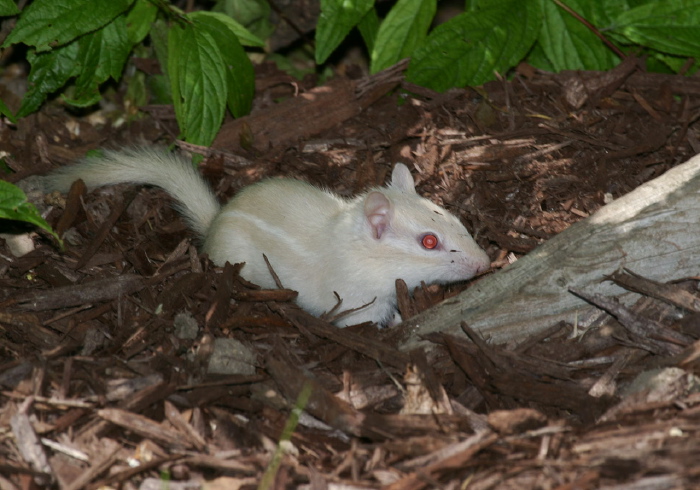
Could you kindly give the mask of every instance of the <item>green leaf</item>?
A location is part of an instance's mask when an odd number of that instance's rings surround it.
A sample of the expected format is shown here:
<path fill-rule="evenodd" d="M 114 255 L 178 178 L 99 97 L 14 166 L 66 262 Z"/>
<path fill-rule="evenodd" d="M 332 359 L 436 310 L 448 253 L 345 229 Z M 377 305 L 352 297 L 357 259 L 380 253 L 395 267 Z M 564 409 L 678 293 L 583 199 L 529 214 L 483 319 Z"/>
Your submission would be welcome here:
<path fill-rule="evenodd" d="M 168 43 L 168 71 L 177 121 L 186 140 L 193 143 L 208 146 L 213 140 L 222 122 L 227 100 L 227 76 L 223 69 L 224 61 L 216 41 L 210 33 L 194 24 L 189 24 L 183 27 L 175 25 L 169 30 Z"/>
<path fill-rule="evenodd" d="M 22 13 L 15 27 L 5 41 L 3 47 L 16 43 L 23 43 L 31 46 L 35 46 L 38 52 L 46 51 L 54 47 L 62 46 L 82 35 L 100 28 L 110 22 L 118 15 L 127 10 L 134 0 L 34 0 Z"/>
<path fill-rule="evenodd" d="M 627 0 L 627 4 L 628 3 L 630 8 L 634 8 L 651 3 L 653 3 L 657 0 Z"/>
<path fill-rule="evenodd" d="M 13 124 L 17 124 L 17 119 L 12 113 L 12 112 L 6 104 L 0 98 L 0 115 L 1 115 L 8 118 Z"/>
<path fill-rule="evenodd" d="M 700 57 L 700 0 L 660 0 L 648 3 L 621 13 L 615 20 L 615 32 L 623 35 L 633 43 L 640 44 L 668 54 L 683 56 Z"/>
<path fill-rule="evenodd" d="M 26 196 L 22 190 L 15 186 L 5 181 L 0 180 L 0 218 L 26 222 L 37 226 L 45 230 L 55 237 L 62 248 L 62 243 L 59 237 L 42 217 L 34 205 L 28 202 Z"/>
<path fill-rule="evenodd" d="M 321 10 L 316 29 L 316 49 L 315 56 L 317 64 L 322 64 L 346 37 L 352 28 L 357 25 L 373 6 L 375 0 L 321 0 Z"/>
<path fill-rule="evenodd" d="M 296 50 L 289 53 L 282 54 L 278 53 L 271 53 L 266 56 L 266 60 L 275 63 L 277 69 L 285 72 L 298 80 L 302 80 L 306 76 L 316 72 L 316 67 L 310 57 L 300 50 Z"/>
<path fill-rule="evenodd" d="M 568 70 L 606 70 L 612 68 L 620 61 L 601 40 L 588 28 L 572 15 L 550 0 L 544 0 L 543 5 L 543 12 L 544 16 L 539 38 L 540 44 L 553 66 L 555 71 Z M 600 25 L 594 8 L 597 3 L 586 0 L 565 0 L 566 5 L 594 25 Z"/>
<path fill-rule="evenodd" d="M 169 28 L 167 23 L 162 19 L 157 19 L 153 24 L 149 38 L 153 46 L 156 57 L 165 76 L 167 79 L 168 53 L 168 40 L 170 28 Z"/>
<path fill-rule="evenodd" d="M 599 29 L 603 26 L 608 26 L 611 24 L 611 20 L 615 18 L 623 12 L 631 9 L 630 0 L 603 0 L 601 7 L 602 10 L 599 16 L 600 25 L 596 24 Z"/>
<path fill-rule="evenodd" d="M 686 75 L 693 75 L 697 73 L 700 68 L 700 63 L 698 59 L 693 59 L 691 64 L 689 58 L 684 56 L 676 56 L 668 55 L 648 48 L 640 54 L 645 58 L 645 66 L 647 71 L 655 73 L 676 74 L 682 71 Z M 637 47 L 635 54 L 640 51 Z"/>
<path fill-rule="evenodd" d="M 380 22 L 375 8 L 371 8 L 368 12 L 357 25 L 358 28 L 369 52 L 371 53 L 374 47 L 379 29 Z"/>
<path fill-rule="evenodd" d="M 149 93 L 147 87 L 147 78 L 145 72 L 137 71 L 130 75 L 126 87 L 126 91 L 124 105 L 127 109 L 128 114 L 133 115 L 136 113 L 137 109 L 147 104 L 149 100 Z M 159 78 L 163 79 L 162 74 Z"/>
<path fill-rule="evenodd" d="M 0 17 L 9 16 L 17 15 L 20 11 L 12 0 L 0 0 Z"/>
<path fill-rule="evenodd" d="M 533 66 L 541 70 L 552 72 L 556 71 L 555 70 L 550 60 L 545 53 L 539 41 L 533 45 L 531 50 L 527 56 L 527 62 Z"/>
<path fill-rule="evenodd" d="M 393 7 L 379 27 L 376 42 L 371 53 L 371 73 L 375 73 L 392 65 L 402 59 L 411 55 L 416 47 L 423 42 L 436 12 L 436 0 L 399 0 Z"/>
<path fill-rule="evenodd" d="M 126 19 L 128 40 L 133 46 L 143 41 L 150 31 L 152 25 L 156 18 L 158 11 L 157 6 L 148 0 L 136 0 L 132 7 L 129 11 Z"/>
<path fill-rule="evenodd" d="M 28 52 L 27 59 L 31 65 L 31 69 L 28 79 L 28 90 L 23 99 L 16 117 L 21 118 L 35 111 L 44 101 L 48 94 L 52 93 L 64 86 L 69 79 L 78 75 L 80 68 L 77 62 L 79 47 L 77 41 L 45 53 L 37 53 L 32 50 Z"/>
<path fill-rule="evenodd" d="M 622 35 L 614 31 L 615 20 L 621 13 L 629 10 L 634 7 L 635 0 L 606 0 L 602 2 L 600 13 L 598 13 L 598 19 L 596 25 L 604 36 L 622 49 L 624 45 L 630 45 L 629 40 Z M 641 0 L 647 2 L 652 0 Z M 641 55 L 641 53 L 636 54 Z"/>
<path fill-rule="evenodd" d="M 72 92 L 70 89 L 60 97 L 68 104 L 77 107 L 85 108 L 90 107 L 100 102 L 102 96 L 97 88 L 93 90 L 84 92 L 78 94 L 68 95 Z"/>
<path fill-rule="evenodd" d="M 225 14 L 214 12 L 198 11 L 188 15 L 189 18 L 194 19 L 212 18 L 224 25 L 234 34 L 242 45 L 250 46 L 263 47 L 264 45 L 264 41 L 254 35 L 244 27 L 233 19 Z"/>
<path fill-rule="evenodd" d="M 75 99 L 72 104 L 82 106 L 94 103 L 95 96 L 99 97 L 99 85 L 105 82 L 110 77 L 115 80 L 119 80 L 132 46 L 127 34 L 126 16 L 120 15 L 104 27 L 82 37 L 78 39 L 79 49 L 77 61 L 80 66 L 80 72 L 75 84 L 76 88 Z"/>
<path fill-rule="evenodd" d="M 172 88 L 168 74 L 168 36 L 169 29 L 165 21 L 161 19 L 157 19 L 153 24 L 149 37 L 160 66 L 163 67 L 162 71 L 162 75 L 151 75 L 146 78 L 146 84 L 154 103 L 167 104 L 173 103 Z"/>
<path fill-rule="evenodd" d="M 197 28 L 206 30 L 214 39 L 217 44 L 219 52 L 223 59 L 223 65 L 219 68 L 225 71 L 227 79 L 227 104 L 234 117 L 240 117 L 249 113 L 251 109 L 255 86 L 255 76 L 253 66 L 238 40 L 235 32 L 230 26 L 229 18 L 220 14 L 213 14 L 209 12 L 196 12 L 189 15 Z M 222 22 L 220 17 L 224 17 L 226 21 Z"/>
<path fill-rule="evenodd" d="M 164 75 L 151 75 L 146 78 L 145 82 L 148 92 L 148 97 L 151 103 L 158 104 L 172 104 L 173 100 L 171 92 L 172 88 L 168 77 Z"/>
<path fill-rule="evenodd" d="M 494 78 L 494 71 L 503 73 L 523 59 L 533 45 L 541 28 L 542 14 L 538 0 L 501 0 L 496 2 L 489 2 L 488 7 L 478 10 L 461 14 L 438 26 L 432 31 L 422 46 L 415 51 L 408 69 L 407 77 L 410 82 L 441 91 L 466 85 L 478 85 Z"/>
<path fill-rule="evenodd" d="M 217 0 L 211 11 L 223 13 L 239 22 L 243 25 L 247 25 L 269 15 L 271 10 L 268 2 L 264 0 Z"/>
<path fill-rule="evenodd" d="M 269 4 L 266 0 L 219 0 L 213 8 L 212 12 L 220 12 L 225 14 L 247 28 L 252 33 L 260 38 L 266 38 L 274 32 L 275 28 L 270 21 L 271 8 Z"/>
<path fill-rule="evenodd" d="M 465 0 L 464 3 L 464 11 L 466 12 L 470 12 L 477 9 L 479 2 L 478 0 Z"/>

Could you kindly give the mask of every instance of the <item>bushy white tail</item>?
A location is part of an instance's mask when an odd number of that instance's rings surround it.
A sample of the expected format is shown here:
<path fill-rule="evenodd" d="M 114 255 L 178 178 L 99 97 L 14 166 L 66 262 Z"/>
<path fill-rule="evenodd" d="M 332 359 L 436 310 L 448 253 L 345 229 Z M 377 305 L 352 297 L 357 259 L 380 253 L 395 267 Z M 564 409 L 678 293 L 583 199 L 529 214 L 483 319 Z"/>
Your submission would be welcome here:
<path fill-rule="evenodd" d="M 51 190 L 67 191 L 75 180 L 81 178 L 89 189 L 122 183 L 146 184 L 160 187 L 178 201 L 176 208 L 186 219 L 193 230 L 204 237 L 210 225 L 219 210 L 220 206 L 213 192 L 189 161 L 182 157 L 168 152 L 163 149 L 143 147 L 129 149 L 121 151 L 105 150 L 103 156 L 87 158 L 74 165 L 61 168 L 46 177 L 46 187 Z"/>

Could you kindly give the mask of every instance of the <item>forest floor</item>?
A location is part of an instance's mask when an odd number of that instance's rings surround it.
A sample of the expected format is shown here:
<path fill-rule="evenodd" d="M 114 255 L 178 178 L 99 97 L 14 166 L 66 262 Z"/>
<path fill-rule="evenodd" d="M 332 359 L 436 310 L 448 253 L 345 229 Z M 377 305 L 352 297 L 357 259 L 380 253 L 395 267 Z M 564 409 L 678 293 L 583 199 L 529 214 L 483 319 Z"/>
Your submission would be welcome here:
<path fill-rule="evenodd" d="M 69 196 L 33 194 L 50 224 L 65 234 L 66 250 L 62 253 L 48 235 L 21 228 L 13 232 L 30 239 L 26 255 L 15 256 L 6 235 L 0 246 L 0 488 L 253 488 L 265 480 L 270 488 L 666 489 L 700 487 L 700 397 L 697 380 L 700 322 L 698 315 L 645 297 L 635 312 L 683 334 L 641 345 L 614 334 L 615 320 L 575 335 L 571 325 L 554 325 L 545 335 L 517 348 L 450 338 L 430 352 L 400 352 L 371 324 L 339 329 L 299 311 L 287 295 L 257 289 L 239 276 L 240 266 L 216 267 L 197 251 L 197 242 L 162 191 L 148 187 L 122 186 L 85 193 L 76 186 Z M 222 201 L 264 177 L 285 176 L 303 179 L 346 196 L 386 182 L 393 163 L 404 162 L 412 169 L 418 192 L 457 214 L 492 260 L 493 273 L 596 210 L 700 152 L 700 78 L 645 73 L 632 58 L 610 72 L 543 73 L 521 65 L 512 79 L 440 94 L 404 83 L 400 68 L 370 80 L 352 76 L 352 68 L 315 90 L 313 79 L 297 81 L 270 65 L 259 66 L 253 115 L 227 122 L 201 168 Z M 141 117 L 126 116 L 117 91 L 112 102 L 89 113 L 75 114 L 55 100 L 15 125 L 0 125 L 0 140 L 11 182 L 45 173 L 101 147 L 174 143 L 177 133 L 171 106 L 146 106 Z M 420 311 L 470 286 L 460 283 L 446 287 L 426 286 L 411 293 L 412 311 Z M 697 277 L 676 283 L 697 299 Z M 17 78 L 1 81 L 6 98 Z M 661 381 L 631 383 L 642 373 Z"/>

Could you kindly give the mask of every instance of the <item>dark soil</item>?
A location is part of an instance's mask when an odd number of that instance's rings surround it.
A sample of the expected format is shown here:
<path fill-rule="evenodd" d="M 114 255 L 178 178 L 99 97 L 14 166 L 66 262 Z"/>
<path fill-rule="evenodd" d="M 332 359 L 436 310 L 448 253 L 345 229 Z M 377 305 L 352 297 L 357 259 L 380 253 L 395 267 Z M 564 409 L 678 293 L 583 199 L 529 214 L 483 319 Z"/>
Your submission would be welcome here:
<path fill-rule="evenodd" d="M 41 205 L 48 222 L 65 234 L 66 251 L 59 251 L 48 235 L 31 231 L 34 249 L 17 258 L 3 242 L 0 254 L 0 488 L 140 488 L 255 487 L 266 477 L 270 488 L 468 488 L 689 488 L 700 485 L 700 397 L 697 393 L 698 316 L 647 298 L 639 303 L 634 315 L 660 322 L 668 331 L 684 333 L 651 347 L 606 333 L 613 321 L 573 337 L 571 325 L 554 325 L 546 334 L 515 351 L 481 341 L 435 336 L 435 351 L 405 353 L 382 341 L 373 324 L 338 329 L 299 310 L 284 292 L 260 290 L 239 277 L 240 266 L 215 267 L 196 250 L 196 240 L 159 189 L 122 186 L 90 192 L 47 196 Z M 521 65 L 513 79 L 440 94 L 402 82 L 400 69 L 370 80 L 339 75 L 327 85 L 326 97 L 303 98 L 314 90 L 310 82 L 297 82 L 268 65 L 259 67 L 255 113 L 238 121 L 227 121 L 201 169 L 223 200 L 263 177 L 282 175 L 304 179 L 347 196 L 385 182 L 394 161 L 410 165 L 421 193 L 459 215 L 492 260 L 495 271 L 606 204 L 700 152 L 700 78 L 645 73 L 632 58 L 612 72 L 548 74 Z M 94 148 L 141 144 L 171 144 L 177 134 L 171 107 L 146 107 L 141 117 L 128 117 L 117 102 L 89 114 L 75 115 L 56 100 L 15 126 L 2 123 L 0 141 L 12 182 L 67 164 Z M 211 374 L 207 369 L 215 338 L 237 339 L 253 354 L 248 374 Z M 427 286 L 412 293 L 412 311 L 419 311 L 469 286 L 461 283 L 447 288 Z M 659 387 L 634 393 L 624 388 L 642 371 L 672 367 Z M 673 285 L 694 295 L 696 279 Z M 192 338 L 180 334 L 182 323 L 196 325 Z M 296 426 L 285 429 L 297 416 L 293 406 L 306 407 Z"/>

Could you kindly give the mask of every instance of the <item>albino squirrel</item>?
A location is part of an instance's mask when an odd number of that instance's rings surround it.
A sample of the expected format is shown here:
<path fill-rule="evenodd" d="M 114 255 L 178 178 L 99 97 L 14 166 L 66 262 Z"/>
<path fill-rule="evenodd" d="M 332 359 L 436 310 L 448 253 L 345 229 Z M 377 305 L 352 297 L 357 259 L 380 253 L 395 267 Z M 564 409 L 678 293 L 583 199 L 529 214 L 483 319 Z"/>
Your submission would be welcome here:
<path fill-rule="evenodd" d="M 416 193 L 410 171 L 404 164 L 395 164 L 388 187 L 374 188 L 352 199 L 346 199 L 301 181 L 289 179 L 268 179 L 245 188 L 222 207 L 208 185 L 187 159 L 156 148 L 139 148 L 123 151 L 107 151 L 100 157 L 86 159 L 75 165 L 61 168 L 46 177 L 47 187 L 65 192 L 78 177 L 90 188 L 127 182 L 159 186 L 178 201 L 177 208 L 191 227 L 203 240 L 203 250 L 216 265 L 246 262 L 241 273 L 244 278 L 264 288 L 276 288 L 275 283 L 263 258 L 264 253 L 284 287 L 298 291 L 297 303 L 315 316 L 332 310 L 337 303 L 336 292 L 342 300 L 342 309 L 362 308 L 339 319 L 335 324 L 342 326 L 369 321 L 385 324 L 397 319 L 395 280 L 401 277 L 411 289 L 422 283 L 444 283 L 469 279 L 490 267 L 490 259 L 455 216 Z"/>

